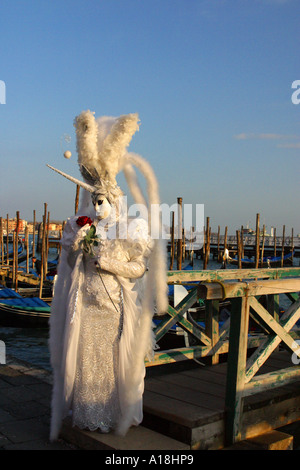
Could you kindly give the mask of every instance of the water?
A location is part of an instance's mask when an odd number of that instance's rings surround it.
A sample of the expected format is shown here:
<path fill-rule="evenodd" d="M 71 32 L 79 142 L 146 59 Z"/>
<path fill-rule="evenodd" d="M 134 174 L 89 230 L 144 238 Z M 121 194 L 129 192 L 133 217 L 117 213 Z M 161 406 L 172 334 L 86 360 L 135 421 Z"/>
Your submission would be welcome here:
<path fill-rule="evenodd" d="M 48 346 L 48 340 L 49 330 L 46 328 L 42 329 L 38 328 L 16 328 L 2 327 L 0 330 L 0 339 L 5 342 L 6 350 L 6 355 L 15 357 L 20 360 L 27 362 L 38 367 L 51 371 L 50 362 L 50 356 Z"/>
<path fill-rule="evenodd" d="M 0 340 L 4 341 L 6 353 L 7 356 L 12 356 L 18 359 L 29 363 L 40 368 L 42 368 L 51 371 L 50 360 L 50 355 L 48 347 L 49 329 L 47 328 L 22 328 L 0 327 Z M 57 255 L 57 250 L 53 248 L 49 250 L 49 260 L 55 259 Z M 26 262 L 22 262 L 19 266 L 26 266 Z M 39 258 L 40 253 L 36 253 L 36 257 Z M 31 267 L 31 258 L 28 265 Z"/>
<path fill-rule="evenodd" d="M 48 346 L 49 328 L 16 328 L 0 327 L 0 340 L 4 341 L 6 348 L 6 354 L 16 357 L 17 359 L 25 361 L 36 366 L 51 371 L 50 360 L 50 356 Z M 220 269 L 220 263 L 214 260 L 210 259 L 208 266 L 210 270 Z M 280 304 L 283 308 L 287 308 L 290 303 L 287 299 L 286 296 L 280 295 Z M 204 261 L 195 259 L 194 262 L 194 269 L 202 269 Z M 56 256 L 56 250 L 48 257 L 50 258 Z M 296 259 L 296 266 L 300 262 Z M 189 263 L 186 261 L 183 267 Z M 176 261 L 174 266 L 176 269 Z"/>

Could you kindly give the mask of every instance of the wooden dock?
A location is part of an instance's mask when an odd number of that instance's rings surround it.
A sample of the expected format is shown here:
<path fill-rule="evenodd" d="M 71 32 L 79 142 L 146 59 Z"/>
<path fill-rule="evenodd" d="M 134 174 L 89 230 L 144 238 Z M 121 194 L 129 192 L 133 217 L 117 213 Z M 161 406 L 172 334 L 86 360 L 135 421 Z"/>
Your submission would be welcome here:
<path fill-rule="evenodd" d="M 231 447 L 225 447 L 225 398 L 227 367 L 226 363 L 210 366 L 202 366 L 192 362 L 183 364 L 174 364 L 160 368 L 147 369 L 144 397 L 144 419 L 140 426 L 131 428 L 125 437 L 82 430 L 72 427 L 68 419 L 64 422 L 61 437 L 80 448 L 91 450 L 148 450 L 185 452 L 200 450 L 222 450 Z M 283 427 L 300 419 L 300 385 L 292 384 L 275 390 L 271 390 L 259 396 L 255 395 L 245 399 L 242 429 L 242 439 L 239 443 L 242 450 L 259 450 L 271 448 L 279 434 L 282 443 L 275 443 L 275 450 L 292 449 L 293 433 L 277 432 Z M 261 373 L 270 372 L 290 365 L 290 355 L 284 352 L 279 352 L 262 368 Z M 263 435 L 274 440 L 266 446 L 260 442 L 254 444 L 251 440 L 262 440 Z M 297 438 L 300 433 L 300 420 L 296 430 Z M 273 429 L 276 433 L 273 438 Z"/>
<path fill-rule="evenodd" d="M 189 445 L 190 449 L 209 450 L 221 449 L 225 447 L 225 411 L 227 362 L 211 366 L 203 366 L 196 364 L 187 364 L 179 370 L 174 368 L 157 371 L 149 371 L 145 383 L 144 406 L 144 418 L 143 425 Z M 241 440 L 248 439 L 285 425 L 300 419 L 300 390 L 299 382 L 245 398 L 243 410 L 243 418 L 241 426 Z M 260 373 L 268 373 L 291 365 L 291 354 L 284 352 L 274 354 L 262 368 Z"/>
<path fill-rule="evenodd" d="M 290 449 L 292 437 L 275 431 L 284 426 L 299 422 L 300 429 L 300 347 L 299 323 L 300 317 L 300 268 L 204 271 L 169 271 L 168 276 L 170 283 L 192 283 L 193 287 L 177 306 L 169 305 L 168 313 L 156 326 L 155 332 L 158 345 L 175 325 L 196 341 L 180 347 L 156 351 L 152 362 L 146 361 L 147 369 L 143 404 L 144 408 L 144 419 L 140 427 L 130 429 L 125 438 L 78 430 L 66 425 L 63 430 L 63 438 L 88 449 L 111 449 L 128 450 L 132 449 L 215 450 L 227 449 L 237 445 L 249 444 L 252 450 L 264 442 L 265 448 Z M 199 298 L 205 298 L 205 326 L 200 325 L 191 318 L 189 310 Z M 231 317 L 219 328 L 219 304 L 225 297 L 231 301 Z M 279 311 L 279 295 L 285 295 L 292 302 L 282 315 Z M 250 317 L 258 325 L 258 329 L 250 329 Z"/>
<path fill-rule="evenodd" d="M 151 369 L 157 364 L 180 364 L 189 359 L 212 364 L 212 366 L 198 367 L 191 371 L 182 370 L 169 376 L 166 368 L 162 376 L 151 376 L 151 371 L 146 382 L 145 405 L 145 419 L 147 424 L 158 428 L 166 433 L 189 444 L 194 449 L 213 449 L 231 445 L 300 419 L 300 401 L 299 332 L 300 306 L 299 294 L 300 288 L 300 268 L 269 269 L 204 271 L 175 271 L 169 272 L 169 282 L 180 283 L 192 283 L 193 287 L 176 307 L 169 306 L 168 315 L 157 326 L 155 331 L 157 340 L 161 340 L 176 323 L 189 337 L 195 339 L 184 347 L 163 351 L 157 351 L 153 360 L 146 365 Z M 205 300 L 205 327 L 200 326 L 189 312 L 190 307 L 200 298 Z M 220 301 L 226 299 L 231 300 L 231 317 L 220 327 L 219 319 Z M 282 315 L 279 310 L 279 296 L 284 296 L 292 302 Z M 283 347 L 284 351 L 279 356 L 278 347 Z"/>

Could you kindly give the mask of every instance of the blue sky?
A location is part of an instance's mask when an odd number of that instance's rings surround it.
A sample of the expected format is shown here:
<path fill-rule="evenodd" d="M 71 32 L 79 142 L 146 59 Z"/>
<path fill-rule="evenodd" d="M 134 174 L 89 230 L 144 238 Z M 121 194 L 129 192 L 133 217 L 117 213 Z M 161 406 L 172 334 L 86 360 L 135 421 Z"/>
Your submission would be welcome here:
<path fill-rule="evenodd" d="M 299 199 L 300 106 L 291 102 L 293 80 L 300 80 L 299 41 L 300 2 L 296 0 L 15 0 L 2 0 L 0 7 L 0 31 L 1 45 L 0 78 L 5 84 L 6 104 L 0 104 L 0 148 L 1 168 L 0 217 L 14 216 L 17 210 L 23 218 L 32 219 L 33 208 L 40 220 L 46 201 L 52 219 L 65 219 L 74 213 L 75 186 L 47 169 L 46 162 L 79 178 L 73 120 L 82 110 L 91 109 L 98 116 L 139 112 L 141 128 L 133 138 L 130 150 L 140 153 L 151 163 L 158 177 L 162 202 L 173 205 L 179 195 L 187 204 L 204 204 L 205 216 L 209 216 L 213 230 L 227 226 L 232 233 L 242 225 L 254 226 L 257 211 L 269 230 L 272 224 L 280 234 L 284 223 L 289 235 L 291 227 L 300 234 Z M 68 161 L 62 156 L 65 150 L 72 150 L 72 158 Z M 119 184 L 126 190 L 122 177 Z"/>

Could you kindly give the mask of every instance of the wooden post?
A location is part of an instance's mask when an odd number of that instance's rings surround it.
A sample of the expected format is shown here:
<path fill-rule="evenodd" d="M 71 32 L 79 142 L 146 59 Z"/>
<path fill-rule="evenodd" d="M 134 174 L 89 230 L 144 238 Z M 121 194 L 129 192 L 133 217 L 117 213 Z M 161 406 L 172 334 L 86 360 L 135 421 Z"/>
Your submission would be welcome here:
<path fill-rule="evenodd" d="M 34 264 L 35 250 L 35 239 L 36 233 L 35 229 L 36 221 L 36 212 L 37 211 L 33 210 L 33 233 L 32 250 L 32 268 L 34 268 Z"/>
<path fill-rule="evenodd" d="M 15 268 L 16 262 L 16 233 L 17 232 L 13 231 L 13 252 L 12 269 L 12 284 L 15 289 L 16 286 L 16 272 Z"/>
<path fill-rule="evenodd" d="M 255 258 L 255 268 L 258 268 L 259 262 L 260 243 L 260 214 L 256 214 L 256 235 Z"/>
<path fill-rule="evenodd" d="M 245 380 L 245 376 L 247 353 L 247 348 L 249 320 L 249 302 L 248 297 L 236 298 L 232 300 L 229 346 L 227 375 L 226 386 L 225 411 L 225 446 L 228 446 L 241 439 L 241 431 L 240 427 L 243 408 L 243 395 Z"/>
<path fill-rule="evenodd" d="M 261 257 L 261 267 L 263 267 L 263 259 L 264 253 L 265 237 L 265 225 L 263 225 L 263 235 L 262 242 Z"/>
<path fill-rule="evenodd" d="M 25 231 L 25 240 L 26 258 L 26 273 L 29 273 L 29 238 L 28 227 L 26 224 Z"/>
<path fill-rule="evenodd" d="M 178 204 L 178 231 L 177 250 L 177 270 L 181 270 L 182 266 L 182 198 L 178 196 L 177 200 Z"/>
<path fill-rule="evenodd" d="M 6 241 L 6 248 L 7 252 L 6 250 L 7 260 L 7 265 L 9 265 L 9 216 L 7 213 L 6 224 L 6 232 L 7 236 Z"/>
<path fill-rule="evenodd" d="M 284 253 L 285 237 L 285 225 L 283 225 L 283 228 L 282 243 L 281 260 L 281 267 L 283 267 L 284 263 Z"/>
<path fill-rule="evenodd" d="M 171 213 L 171 238 L 170 257 L 170 263 L 169 270 L 173 270 L 174 259 L 175 251 L 175 247 L 174 228 L 174 217 L 175 215 L 173 210 Z"/>
<path fill-rule="evenodd" d="M 227 248 L 227 238 L 228 228 L 226 225 L 225 229 L 224 240 L 224 251 L 225 253 L 225 249 Z"/>
<path fill-rule="evenodd" d="M 190 234 L 191 239 L 190 242 L 190 263 L 193 268 L 194 266 L 194 243 L 193 239 L 194 235 L 194 227 L 191 227 Z"/>
<path fill-rule="evenodd" d="M 292 227 L 291 232 L 291 249 L 290 247 L 291 253 L 291 260 L 293 266 L 294 254 L 294 230 Z"/>
<path fill-rule="evenodd" d="M 47 204 L 45 203 L 44 202 L 44 207 L 43 226 L 42 240 L 41 255 L 41 263 L 40 282 L 39 293 L 39 297 L 42 298 L 42 293 L 44 278 L 45 274 L 44 273 L 44 267 L 45 247 L 46 227 L 47 208 Z"/>
<path fill-rule="evenodd" d="M 217 246 L 217 260 L 220 261 L 220 247 L 219 249 L 220 245 L 220 225 L 218 225 L 218 231 Z"/>
<path fill-rule="evenodd" d="M 241 226 L 241 236 L 240 234 L 241 238 L 241 257 L 243 260 L 244 256 L 244 235 L 243 226 Z"/>
<path fill-rule="evenodd" d="M 206 247 L 206 230 L 204 225 L 203 227 L 203 239 L 202 254 L 202 258 L 204 264 L 205 255 Z"/>
<path fill-rule="evenodd" d="M 276 250 L 277 252 L 276 247 L 277 249 L 276 244 L 276 228 L 274 228 L 274 257 L 276 257 Z"/>
<path fill-rule="evenodd" d="M 47 227 L 46 233 L 45 250 L 45 263 L 44 278 L 45 280 L 47 273 L 47 267 L 49 251 L 49 235 L 50 217 L 50 212 L 48 212 Z"/>
<path fill-rule="evenodd" d="M 207 217 L 206 230 L 205 229 L 206 235 L 206 243 L 205 254 L 203 262 L 203 269 L 206 270 L 207 268 L 209 258 L 210 248 L 210 219 L 211 218 Z"/>
<path fill-rule="evenodd" d="M 238 230 L 236 231 L 237 247 L 237 252 L 238 264 L 238 268 L 241 269 L 242 267 L 242 259 L 241 242 L 240 231 Z"/>
<path fill-rule="evenodd" d="M 19 211 L 17 211 L 16 214 L 16 247 L 15 266 L 15 288 L 16 292 L 18 288 L 18 253 L 19 235 L 19 222 L 20 218 L 19 215 Z"/>
<path fill-rule="evenodd" d="M 76 187 L 75 207 L 75 215 L 78 211 L 79 201 L 80 187 L 78 184 Z"/>

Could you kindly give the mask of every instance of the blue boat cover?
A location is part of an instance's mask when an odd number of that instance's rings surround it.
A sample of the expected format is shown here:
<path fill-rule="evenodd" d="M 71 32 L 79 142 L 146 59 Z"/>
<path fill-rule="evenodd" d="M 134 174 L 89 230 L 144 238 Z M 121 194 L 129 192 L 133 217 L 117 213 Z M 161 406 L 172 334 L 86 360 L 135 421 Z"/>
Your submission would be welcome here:
<path fill-rule="evenodd" d="M 0 305 L 3 304 L 16 308 L 28 310 L 34 310 L 34 311 L 38 310 L 46 312 L 50 312 L 50 306 L 46 302 L 41 299 L 37 297 L 29 298 L 22 298 L 21 295 L 19 299 L 19 297 L 13 298 L 0 298 Z"/>
<path fill-rule="evenodd" d="M 22 296 L 18 293 L 16 292 L 12 289 L 5 287 L 0 286 L 0 299 L 10 299 L 14 298 L 22 299 Z"/>

